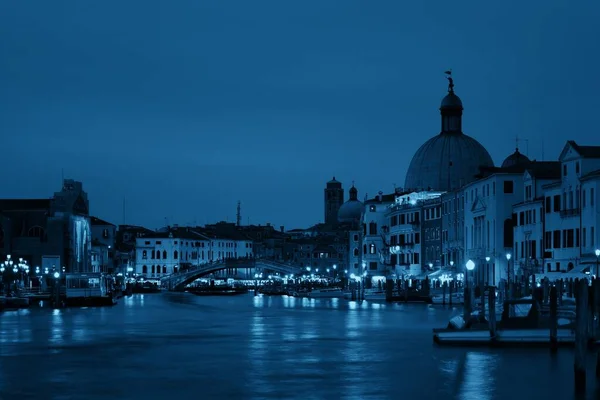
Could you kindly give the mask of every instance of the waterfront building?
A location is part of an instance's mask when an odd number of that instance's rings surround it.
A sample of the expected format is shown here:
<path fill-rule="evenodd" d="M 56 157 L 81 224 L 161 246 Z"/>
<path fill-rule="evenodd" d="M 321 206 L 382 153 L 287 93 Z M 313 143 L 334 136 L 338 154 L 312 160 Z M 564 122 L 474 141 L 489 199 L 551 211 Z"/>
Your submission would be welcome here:
<path fill-rule="evenodd" d="M 458 269 L 461 266 L 465 265 L 466 261 L 464 257 L 465 250 L 464 247 L 464 232 L 465 234 L 464 207 L 465 203 L 464 196 L 464 191 L 461 189 L 456 189 L 442 194 L 441 198 L 442 208 L 442 220 L 441 224 L 442 234 L 442 267 Z"/>
<path fill-rule="evenodd" d="M 523 200 L 513 205 L 514 235 L 514 241 L 513 258 L 517 275 L 527 275 L 543 273 L 544 260 L 548 255 L 544 235 L 545 216 L 552 212 L 551 207 L 546 209 L 545 202 L 544 186 L 560 179 L 560 162 L 544 162 L 545 168 L 529 168 L 524 172 L 523 181 Z"/>
<path fill-rule="evenodd" d="M 395 196 L 394 203 L 389 206 L 389 211 L 387 217 L 390 222 L 389 232 L 387 235 L 387 240 L 390 245 L 390 264 L 394 265 L 394 271 L 396 275 L 400 277 L 407 276 L 419 276 L 424 272 L 422 268 L 422 238 L 423 204 L 428 201 L 438 198 L 442 195 L 442 192 L 426 191 L 422 192 L 401 193 Z"/>
<path fill-rule="evenodd" d="M 3 261 L 9 253 L 14 259 L 23 258 L 30 266 L 44 268 L 43 259 L 52 257 L 52 264 L 58 269 L 64 267 L 67 272 L 91 272 L 91 266 L 90 258 L 91 252 L 91 230 L 89 218 L 89 204 L 87 193 L 83 190 L 82 183 L 71 179 L 64 179 L 61 191 L 55 192 L 52 198 L 44 199 L 6 199 L 0 200 L 0 256 Z"/>
<path fill-rule="evenodd" d="M 442 227 L 441 202 L 443 193 L 439 194 L 441 195 L 422 201 L 422 223 L 421 225 L 422 239 L 421 247 L 422 251 L 422 269 L 428 271 L 433 271 L 434 268 L 440 268 L 442 265 L 442 242 L 441 233 Z"/>
<path fill-rule="evenodd" d="M 115 248 L 116 238 L 116 225 L 95 217 L 90 217 L 91 227 L 92 245 L 91 256 L 92 272 L 114 273 L 114 263 Z M 117 271 L 123 273 L 127 271 Z"/>
<path fill-rule="evenodd" d="M 389 231 L 390 227 L 389 208 L 394 202 L 395 194 L 385 195 L 380 191 L 376 197 L 365 201 L 362 219 L 362 240 L 358 243 L 353 239 L 356 239 L 354 231 L 350 241 L 354 245 L 362 244 L 362 260 L 355 259 L 350 271 L 356 275 L 366 272 L 367 276 L 371 278 L 371 283 L 375 285 L 379 281 L 385 279 L 385 277 L 394 272 L 395 264 L 392 264 L 390 249 L 390 244 L 388 240 Z M 357 252 L 354 251 L 355 247 L 352 254 L 353 258 Z"/>
<path fill-rule="evenodd" d="M 178 272 L 182 268 L 203 264 L 213 260 L 214 254 L 211 239 L 192 231 L 188 228 L 174 228 L 159 232 L 155 232 L 136 239 L 136 260 L 135 273 L 140 274 L 146 277 L 159 278 L 163 276 Z"/>
<path fill-rule="evenodd" d="M 545 198 L 545 214 L 544 237 L 546 252 L 544 261 L 545 271 L 550 276 L 557 276 L 551 272 L 559 273 L 570 272 L 575 274 L 595 271 L 589 269 L 596 264 L 595 249 L 599 247 L 598 242 L 598 228 L 600 220 L 600 215 L 598 209 L 598 188 L 600 180 L 600 146 L 581 146 L 573 141 L 567 141 L 559 158 L 561 166 L 561 175 L 559 179 L 543 186 Z"/>

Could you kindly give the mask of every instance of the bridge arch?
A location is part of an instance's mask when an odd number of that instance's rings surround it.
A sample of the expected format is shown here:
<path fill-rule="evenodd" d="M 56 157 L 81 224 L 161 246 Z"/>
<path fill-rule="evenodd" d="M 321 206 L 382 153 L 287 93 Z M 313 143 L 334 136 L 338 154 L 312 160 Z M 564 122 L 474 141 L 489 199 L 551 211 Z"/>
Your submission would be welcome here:
<path fill-rule="evenodd" d="M 178 291 L 182 291 L 187 285 L 200 278 L 222 270 L 231 268 L 236 269 L 254 268 L 259 269 L 269 270 L 283 274 L 296 274 L 301 273 L 301 268 L 297 266 L 284 263 L 267 260 L 230 260 L 213 263 L 204 264 L 187 271 L 172 274 L 162 279 L 162 283 L 171 290 Z"/>

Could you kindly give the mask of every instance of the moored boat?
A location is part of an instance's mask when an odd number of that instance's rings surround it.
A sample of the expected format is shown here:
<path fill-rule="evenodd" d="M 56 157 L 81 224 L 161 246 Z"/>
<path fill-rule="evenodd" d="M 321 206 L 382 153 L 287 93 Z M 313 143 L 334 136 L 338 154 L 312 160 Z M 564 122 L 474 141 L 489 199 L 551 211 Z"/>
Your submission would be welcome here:
<path fill-rule="evenodd" d="M 464 345 L 511 346 L 519 345 L 530 346 L 551 346 L 550 331 L 550 319 L 541 314 L 537 300 L 516 300 L 505 302 L 505 310 L 509 307 L 521 307 L 521 310 L 529 309 L 525 312 L 517 312 L 514 317 L 509 317 L 505 311 L 502 320 L 498 321 L 495 328 L 486 320 L 480 316 L 475 317 L 465 322 L 461 316 L 454 317 L 450 322 L 447 328 L 433 330 L 433 339 L 435 343 L 442 345 Z M 557 321 L 556 341 L 557 345 L 575 345 L 575 326 L 573 321 L 560 317 Z"/>

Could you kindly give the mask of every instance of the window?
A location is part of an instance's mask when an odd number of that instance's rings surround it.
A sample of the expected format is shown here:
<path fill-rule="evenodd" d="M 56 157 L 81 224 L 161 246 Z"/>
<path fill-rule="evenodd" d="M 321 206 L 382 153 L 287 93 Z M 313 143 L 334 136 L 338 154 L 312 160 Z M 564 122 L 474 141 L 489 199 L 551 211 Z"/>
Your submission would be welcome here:
<path fill-rule="evenodd" d="M 369 253 L 372 254 L 376 254 L 376 249 L 375 244 L 371 243 L 369 247 Z"/>
<path fill-rule="evenodd" d="M 359 255 L 359 250 L 358 248 L 354 248 L 353 253 L 354 257 L 358 257 Z"/>
<path fill-rule="evenodd" d="M 376 235 L 377 233 L 377 224 L 375 222 L 371 222 L 370 224 L 369 222 L 369 235 Z"/>
<path fill-rule="evenodd" d="M 143 250 L 142 254 L 142 258 L 145 259 L 147 258 L 147 251 L 145 250 Z"/>
<path fill-rule="evenodd" d="M 575 165 L 576 174 L 579 174 L 580 172 L 580 165 L 578 161 L 577 161 Z"/>
<path fill-rule="evenodd" d="M 176 249 L 173 254 L 174 254 L 174 259 L 178 259 L 178 252 Z"/>
<path fill-rule="evenodd" d="M 546 197 L 545 200 L 545 213 L 550 213 L 552 208 L 551 207 L 552 201 L 551 197 Z"/>
<path fill-rule="evenodd" d="M 142 273 L 145 274 L 147 274 L 148 270 L 147 265 L 143 265 L 142 269 Z"/>
<path fill-rule="evenodd" d="M 157 251 L 156 252 L 156 259 L 160 259 L 161 258 L 160 255 L 160 250 L 159 250 Z"/>
<path fill-rule="evenodd" d="M 594 207 L 594 188 L 590 188 L 590 206 Z"/>
<path fill-rule="evenodd" d="M 555 195 L 553 199 L 553 211 L 556 212 L 560 212 L 560 195 Z"/>
<path fill-rule="evenodd" d="M 163 250 L 163 257 L 161 258 L 166 259 L 167 257 L 167 251 L 165 250 Z"/>
<path fill-rule="evenodd" d="M 359 240 L 359 236 L 358 234 L 354 234 L 353 238 L 354 242 L 358 242 Z"/>
<path fill-rule="evenodd" d="M 553 248 L 557 249 L 560 248 L 561 248 L 561 232 L 560 230 L 557 230 L 553 231 Z"/>
<path fill-rule="evenodd" d="M 565 176 L 566 178 L 567 174 L 567 165 L 565 165 L 567 164 L 563 165 L 563 176 Z"/>
<path fill-rule="evenodd" d="M 151 259 L 155 259 L 155 250 L 152 250 L 151 255 Z"/>
<path fill-rule="evenodd" d="M 587 236 L 586 238 L 587 232 L 585 226 L 582 230 L 582 246 L 585 247 L 587 246 Z"/>
<path fill-rule="evenodd" d="M 505 180 L 503 183 L 503 189 L 505 194 L 512 194 L 514 190 L 514 184 L 512 180 Z"/>

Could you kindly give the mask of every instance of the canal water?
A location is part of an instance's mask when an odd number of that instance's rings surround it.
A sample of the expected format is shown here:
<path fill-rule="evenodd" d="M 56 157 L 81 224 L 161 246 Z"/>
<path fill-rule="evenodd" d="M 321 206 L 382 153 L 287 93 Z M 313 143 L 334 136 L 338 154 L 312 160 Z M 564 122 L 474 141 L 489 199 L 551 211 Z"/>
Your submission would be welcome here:
<path fill-rule="evenodd" d="M 503 350 L 440 348 L 432 344 L 431 328 L 445 326 L 449 318 L 461 310 L 423 305 L 392 305 L 329 299 L 318 300 L 245 295 L 233 297 L 197 297 L 193 295 L 168 293 L 135 296 L 122 299 L 116 307 L 60 310 L 37 309 L 0 313 L 0 399 L 249 399 L 416 399 L 508 399 L 512 400 L 542 398 L 573 399 L 573 353 L 563 349 L 553 358 L 547 350 Z M 587 399 L 597 398 L 592 363 L 590 359 Z"/>

